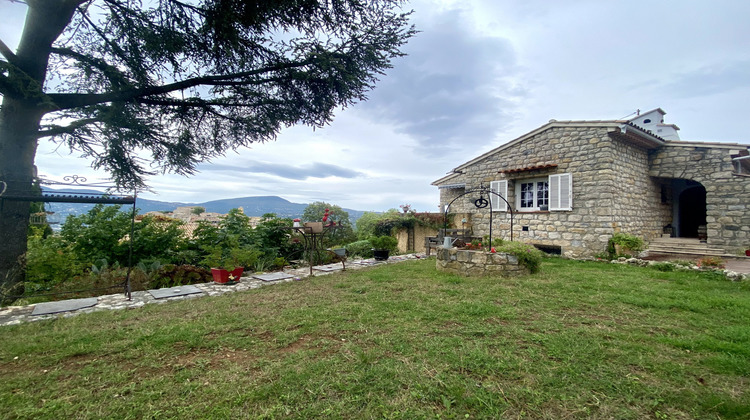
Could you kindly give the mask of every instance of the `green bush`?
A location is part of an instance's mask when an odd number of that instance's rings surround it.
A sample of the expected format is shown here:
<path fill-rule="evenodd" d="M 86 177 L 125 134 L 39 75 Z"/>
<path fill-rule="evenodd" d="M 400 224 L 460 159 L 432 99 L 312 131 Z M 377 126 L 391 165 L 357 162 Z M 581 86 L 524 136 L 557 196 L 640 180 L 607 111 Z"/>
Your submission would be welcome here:
<path fill-rule="evenodd" d="M 345 246 L 348 255 L 353 256 L 359 256 L 363 258 L 370 258 L 373 256 L 372 249 L 372 244 L 367 240 L 362 240 L 353 242 Z"/>
<path fill-rule="evenodd" d="M 83 273 L 85 265 L 79 262 L 74 255 L 73 248 L 62 238 L 56 235 L 52 235 L 43 240 L 40 236 L 29 237 L 26 258 L 27 263 L 26 268 L 26 281 L 32 283 L 39 283 L 41 289 L 46 288 L 40 284 L 50 285 L 63 282 L 75 276 Z"/>
<path fill-rule="evenodd" d="M 287 265 L 289 264 L 287 260 L 282 257 L 278 257 L 274 259 L 273 265 L 274 269 L 282 269 Z"/>
<path fill-rule="evenodd" d="M 383 250 L 395 251 L 397 249 L 398 241 L 395 237 L 389 236 L 373 236 L 368 239 L 374 249 Z"/>
<path fill-rule="evenodd" d="M 543 257 L 543 252 L 531 245 L 513 241 L 507 241 L 502 244 L 496 251 L 510 254 L 518 258 L 519 263 L 523 265 L 530 270 L 531 273 L 535 273 L 539 271 Z"/>
<path fill-rule="evenodd" d="M 210 268 L 222 268 L 230 270 L 240 266 L 246 269 L 255 266 L 262 255 L 260 251 L 250 248 L 237 248 L 233 247 L 228 249 L 221 246 L 216 246 L 208 249 L 209 252 L 200 264 Z"/>
<path fill-rule="evenodd" d="M 670 262 L 658 262 L 651 265 L 649 266 L 652 268 L 658 271 L 667 272 L 671 272 L 676 270 L 676 265 Z"/>
<path fill-rule="evenodd" d="M 617 253 L 616 250 L 615 245 L 619 245 L 620 247 L 631 251 L 636 254 L 643 250 L 644 246 L 644 243 L 642 239 L 633 235 L 621 232 L 616 232 L 609 240 L 607 250 L 611 257 L 615 257 Z"/>

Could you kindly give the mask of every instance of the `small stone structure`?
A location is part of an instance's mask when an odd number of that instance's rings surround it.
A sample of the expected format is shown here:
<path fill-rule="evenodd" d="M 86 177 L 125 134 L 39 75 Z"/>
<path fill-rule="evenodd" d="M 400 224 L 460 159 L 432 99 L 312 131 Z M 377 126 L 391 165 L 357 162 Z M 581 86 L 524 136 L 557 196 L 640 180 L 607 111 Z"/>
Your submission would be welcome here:
<path fill-rule="evenodd" d="M 437 270 L 448 272 L 464 276 L 498 275 L 506 277 L 515 277 L 530 274 L 529 270 L 519 262 L 518 258 L 512 255 L 505 253 L 490 253 L 483 251 L 466 250 L 455 248 L 438 248 L 437 253 L 437 261 L 436 266 Z"/>

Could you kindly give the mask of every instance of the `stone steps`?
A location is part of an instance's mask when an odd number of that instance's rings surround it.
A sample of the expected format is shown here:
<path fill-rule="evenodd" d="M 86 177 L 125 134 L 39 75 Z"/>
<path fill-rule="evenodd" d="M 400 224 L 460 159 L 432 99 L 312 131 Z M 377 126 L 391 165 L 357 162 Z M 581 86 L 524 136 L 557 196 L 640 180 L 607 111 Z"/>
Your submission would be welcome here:
<path fill-rule="evenodd" d="M 671 254 L 683 256 L 704 256 L 727 257 L 733 257 L 733 255 L 726 254 L 723 249 L 712 247 L 705 243 L 700 242 L 698 239 L 686 238 L 658 238 L 651 241 L 646 251 L 650 254 Z"/>

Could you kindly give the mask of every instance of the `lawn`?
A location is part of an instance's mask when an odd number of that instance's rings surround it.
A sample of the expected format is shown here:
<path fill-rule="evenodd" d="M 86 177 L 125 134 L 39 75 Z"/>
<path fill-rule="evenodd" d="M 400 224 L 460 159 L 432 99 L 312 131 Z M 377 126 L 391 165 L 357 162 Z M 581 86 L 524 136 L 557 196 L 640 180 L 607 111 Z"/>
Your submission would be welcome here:
<path fill-rule="evenodd" d="M 212 298 L 204 298 L 0 328 L 0 418 L 406 418 L 633 418 L 750 418 L 750 283 L 732 283 L 709 273 L 661 272 L 648 268 L 547 258 L 538 274 L 516 279 L 464 278 L 436 272 L 434 260 L 414 261 L 330 275 Z"/>

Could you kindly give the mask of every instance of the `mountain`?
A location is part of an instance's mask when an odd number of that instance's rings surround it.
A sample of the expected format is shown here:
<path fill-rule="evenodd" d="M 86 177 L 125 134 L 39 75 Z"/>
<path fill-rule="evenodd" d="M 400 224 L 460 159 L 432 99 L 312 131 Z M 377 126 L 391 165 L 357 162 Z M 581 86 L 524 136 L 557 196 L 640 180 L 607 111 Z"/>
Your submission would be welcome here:
<path fill-rule="evenodd" d="M 301 216 L 308 204 L 293 203 L 277 196 L 258 196 L 256 197 L 247 197 L 217 200 L 196 204 L 204 208 L 209 212 L 225 213 L 234 208 L 242 207 L 245 214 L 249 216 L 261 216 L 267 213 L 274 213 L 280 217 L 289 217 L 293 218 Z"/>
<path fill-rule="evenodd" d="M 216 200 L 200 203 L 166 202 L 137 197 L 136 204 L 140 214 L 152 211 L 174 211 L 177 207 L 188 206 L 195 206 L 204 207 L 207 212 L 225 213 L 234 208 L 242 207 L 245 214 L 249 216 L 261 216 L 267 213 L 275 213 L 278 217 L 291 218 L 301 217 L 308 204 L 294 203 L 277 196 L 256 196 L 254 197 L 246 197 Z M 65 203 L 47 203 L 46 208 L 56 213 L 51 219 L 64 222 L 68 215 L 79 215 L 88 212 L 95 204 Z M 354 224 L 364 211 L 349 209 L 342 209 L 349 213 L 349 220 Z M 100 194 L 102 191 L 90 190 L 76 190 L 76 193 Z M 63 192 L 64 191 L 43 187 L 45 193 Z"/>

